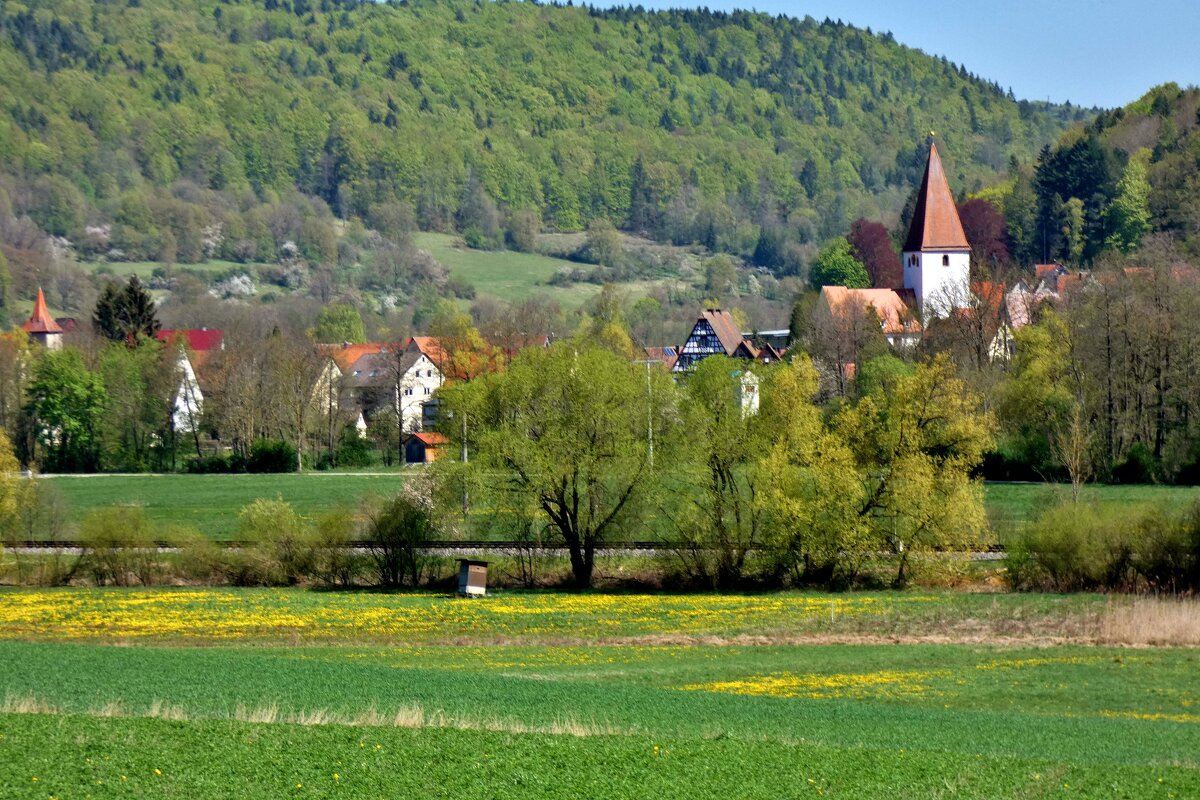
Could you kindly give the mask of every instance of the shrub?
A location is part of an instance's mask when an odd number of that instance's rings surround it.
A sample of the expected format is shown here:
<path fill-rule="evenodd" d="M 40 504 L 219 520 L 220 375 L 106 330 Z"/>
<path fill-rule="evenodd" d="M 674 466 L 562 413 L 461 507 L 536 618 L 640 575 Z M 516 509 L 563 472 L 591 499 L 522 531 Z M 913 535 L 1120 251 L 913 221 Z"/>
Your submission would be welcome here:
<path fill-rule="evenodd" d="M 312 537 L 303 519 L 283 500 L 258 499 L 244 508 L 239 514 L 239 538 L 245 543 L 244 552 L 245 558 L 231 563 L 238 583 L 253 583 L 294 585 L 311 572 L 313 560 L 313 544 Z"/>
<path fill-rule="evenodd" d="M 232 468 L 229 458 L 218 455 L 203 457 L 197 457 L 189 460 L 186 465 L 186 472 L 190 474 L 222 474 L 237 471 Z"/>
<path fill-rule="evenodd" d="M 1152 451 L 1143 443 L 1135 442 L 1130 448 L 1124 460 L 1113 468 L 1111 478 L 1114 483 L 1131 484 L 1143 484 L 1155 482 L 1157 463 Z"/>
<path fill-rule="evenodd" d="M 361 558 L 354 552 L 353 545 L 356 539 L 356 524 L 352 513 L 347 508 L 339 507 L 317 518 L 314 548 L 314 576 L 325 585 L 346 587 L 354 584 L 362 569 Z"/>
<path fill-rule="evenodd" d="M 409 487 L 413 481 L 399 494 L 372 511 L 368 528 L 369 549 L 379 585 L 396 588 L 407 583 L 412 586 L 418 586 L 426 563 L 418 548 L 434 534 L 431 501 Z"/>
<path fill-rule="evenodd" d="M 254 442 L 245 466 L 245 470 L 252 473 L 278 473 L 295 471 L 297 466 L 297 454 L 295 448 L 284 440 L 260 439 Z"/>
<path fill-rule="evenodd" d="M 112 584 L 126 587 L 135 578 L 144 585 L 151 585 L 159 581 L 163 572 L 148 522 L 141 507 L 114 506 L 91 511 L 84 520 L 80 532 L 82 562 L 91 573 L 97 585 Z"/>
<path fill-rule="evenodd" d="M 1010 582 L 1014 588 L 1048 588 L 1061 591 L 1102 589 L 1120 591 L 1150 590 L 1162 592 L 1179 592 L 1200 588 L 1200 503 L 1182 515 L 1173 517 L 1156 508 L 1134 509 L 1123 508 L 1114 514 L 1093 506 L 1064 503 L 1049 509 L 1009 543 L 1006 561 Z"/>
<path fill-rule="evenodd" d="M 165 538 L 177 548 L 175 560 L 176 569 L 179 576 L 186 580 L 203 584 L 210 584 L 226 572 L 225 554 L 222 547 L 196 530 L 184 529 L 171 532 Z"/>

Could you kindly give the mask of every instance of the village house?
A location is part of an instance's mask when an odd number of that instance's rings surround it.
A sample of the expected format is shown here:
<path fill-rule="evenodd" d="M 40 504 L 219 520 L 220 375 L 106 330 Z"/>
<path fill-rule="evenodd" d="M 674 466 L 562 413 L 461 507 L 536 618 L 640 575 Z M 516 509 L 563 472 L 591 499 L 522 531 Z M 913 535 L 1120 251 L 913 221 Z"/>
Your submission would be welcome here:
<path fill-rule="evenodd" d="M 199 430 L 204 401 L 200 373 L 213 353 L 224 350 L 224 331 L 219 329 L 200 328 L 196 329 L 164 329 L 157 331 L 154 338 L 175 349 L 179 382 L 173 402 L 172 421 L 175 430 L 195 434 Z"/>
<path fill-rule="evenodd" d="M 366 344 L 318 345 L 319 351 L 330 359 L 318 382 L 313 394 L 332 405 L 356 417 L 353 424 L 362 432 L 372 417 L 389 408 L 399 416 L 403 430 L 413 432 L 423 428 L 423 405 L 433 400 L 434 394 L 444 381 L 443 372 L 438 363 L 444 356 L 436 340 L 431 337 L 411 337 L 401 344 L 370 343 Z"/>
<path fill-rule="evenodd" d="M 772 363 L 782 359 L 782 353 L 769 343 L 759 347 L 741 332 L 729 312 L 716 308 L 703 311 L 685 342 L 676 352 L 676 358 L 671 370 L 677 373 L 691 371 L 698 362 L 711 355 L 723 355 L 734 358 L 758 361 L 762 363 Z"/>

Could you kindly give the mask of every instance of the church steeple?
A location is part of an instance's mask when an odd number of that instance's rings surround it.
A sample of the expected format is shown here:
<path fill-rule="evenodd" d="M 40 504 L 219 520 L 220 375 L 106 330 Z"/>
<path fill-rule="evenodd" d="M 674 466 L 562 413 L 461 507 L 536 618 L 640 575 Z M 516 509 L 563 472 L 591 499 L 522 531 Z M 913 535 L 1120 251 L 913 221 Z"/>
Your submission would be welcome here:
<path fill-rule="evenodd" d="M 39 287 L 31 318 L 21 326 L 31 337 L 49 349 L 54 350 L 60 348 L 63 329 L 49 312 L 41 287 Z"/>
<path fill-rule="evenodd" d="M 967 241 L 947 179 L 935 144 L 931 144 L 927 165 L 918 194 L 911 225 L 904 248 L 904 252 L 917 252 L 969 250 L 970 246 Z"/>
<path fill-rule="evenodd" d="M 904 288 L 913 290 L 922 313 L 928 316 L 947 316 L 952 309 L 965 307 L 969 300 L 970 245 L 966 238 L 936 145 L 931 143 L 928 162 L 918 193 L 911 224 L 903 250 Z"/>

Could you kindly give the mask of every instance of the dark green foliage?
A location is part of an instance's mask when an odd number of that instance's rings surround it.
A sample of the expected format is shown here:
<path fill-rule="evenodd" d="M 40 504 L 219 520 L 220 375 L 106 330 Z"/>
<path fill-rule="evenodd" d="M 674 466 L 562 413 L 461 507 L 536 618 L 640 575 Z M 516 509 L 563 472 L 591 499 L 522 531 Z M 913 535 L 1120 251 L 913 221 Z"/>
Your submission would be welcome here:
<path fill-rule="evenodd" d="M 281 440 L 265 439 L 259 439 L 254 442 L 244 465 L 244 471 L 252 473 L 278 473 L 295 471 L 297 467 L 297 454 L 295 448 L 289 443 Z"/>
<path fill-rule="evenodd" d="M 152 339 L 161 327 L 157 319 L 153 297 L 143 286 L 137 276 L 133 275 L 123 288 L 112 282 L 106 284 L 93 313 L 93 326 L 98 334 L 113 341 L 135 344 L 139 337 Z"/>
<path fill-rule="evenodd" d="M 756 223 L 760 208 L 792 220 L 797 212 L 830 210 L 820 237 L 844 233 L 846 208 L 881 218 L 900 188 L 920 180 L 916 143 L 934 127 L 954 155 L 955 189 L 986 182 L 1012 155 L 1027 161 L 1067 123 L 1089 112 L 1006 97 L 998 85 L 852 25 L 740 12 L 609 10 L 515 3 L 253 3 L 145 1 L 97 5 L 84 15 L 68 7 L 5 5 L 0 12 L 0 95 L 17 99 L 3 109 L 3 168 L 21 189 L 19 208 L 49 232 L 72 236 L 92 221 L 112 224 L 112 245 L 129 257 L 198 261 L 210 250 L 229 260 L 272 260 L 290 239 L 308 259 L 329 263 L 327 213 L 367 218 L 391 240 L 402 239 L 413 218 L 425 229 L 477 230 L 476 243 L 492 246 L 502 234 L 496 209 L 532 209 L 550 226 L 575 231 L 597 217 L 663 236 L 667 207 L 686 187 Z M 270 206 L 304 207 L 308 222 L 284 233 L 285 217 L 260 213 Z"/>

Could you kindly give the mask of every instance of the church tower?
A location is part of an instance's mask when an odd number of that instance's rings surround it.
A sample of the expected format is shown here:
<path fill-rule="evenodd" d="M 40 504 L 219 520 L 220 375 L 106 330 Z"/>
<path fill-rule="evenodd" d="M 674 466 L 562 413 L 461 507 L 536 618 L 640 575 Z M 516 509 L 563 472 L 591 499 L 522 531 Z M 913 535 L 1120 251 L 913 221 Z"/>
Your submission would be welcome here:
<path fill-rule="evenodd" d="M 931 144 L 927 167 L 919 190 L 910 228 L 903 250 L 903 265 L 904 287 L 913 291 L 919 311 L 926 318 L 949 316 L 953 309 L 966 307 L 969 302 L 970 280 L 970 249 L 935 144 Z"/>
<path fill-rule="evenodd" d="M 21 326 L 31 337 L 49 350 L 59 350 L 62 346 L 63 329 L 49 312 L 44 297 L 43 290 L 39 287 L 31 318 Z"/>

